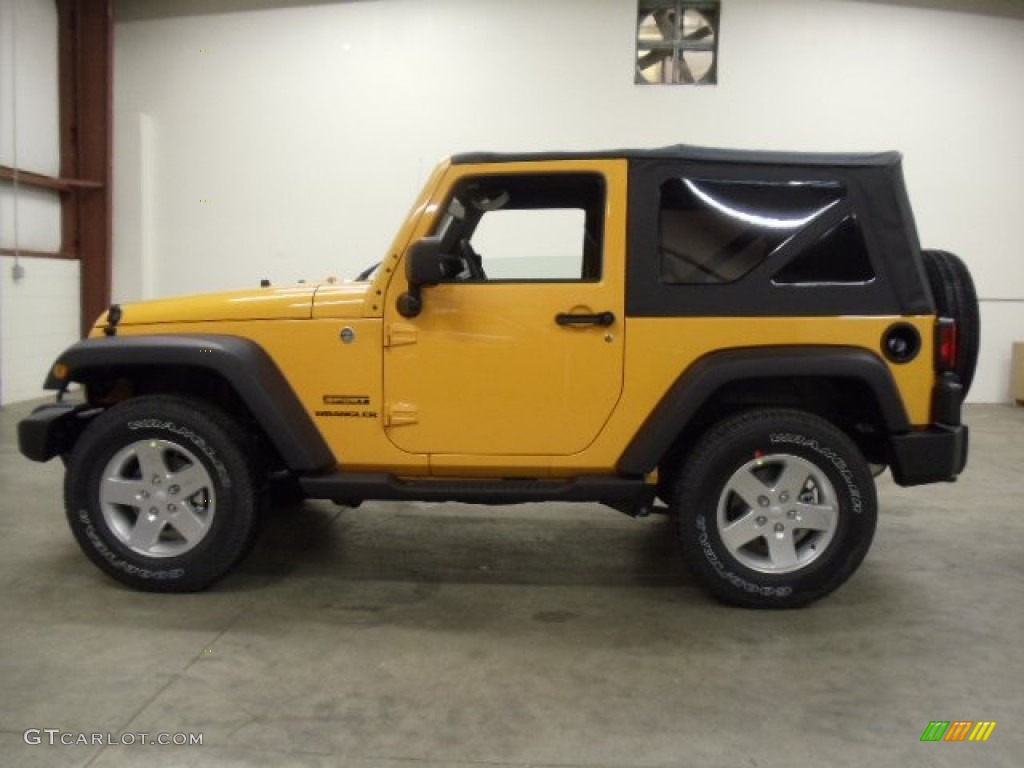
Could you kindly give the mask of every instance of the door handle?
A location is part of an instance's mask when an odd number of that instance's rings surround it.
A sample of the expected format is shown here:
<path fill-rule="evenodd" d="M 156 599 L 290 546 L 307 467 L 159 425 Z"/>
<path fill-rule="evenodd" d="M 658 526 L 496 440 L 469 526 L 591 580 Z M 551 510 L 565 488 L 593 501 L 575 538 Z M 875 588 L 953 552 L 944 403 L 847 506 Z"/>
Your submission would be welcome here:
<path fill-rule="evenodd" d="M 611 326 L 615 321 L 615 316 L 613 312 L 607 311 L 591 314 L 583 314 L 561 313 L 557 314 L 555 318 L 556 323 L 560 326 L 574 326 L 593 325 L 605 327 Z"/>

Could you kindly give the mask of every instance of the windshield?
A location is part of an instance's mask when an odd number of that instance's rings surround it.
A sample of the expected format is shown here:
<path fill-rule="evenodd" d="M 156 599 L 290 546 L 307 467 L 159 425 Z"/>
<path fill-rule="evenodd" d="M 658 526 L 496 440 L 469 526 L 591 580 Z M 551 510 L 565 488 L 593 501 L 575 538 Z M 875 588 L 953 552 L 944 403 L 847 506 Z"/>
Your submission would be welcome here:
<path fill-rule="evenodd" d="M 357 281 L 372 281 L 382 262 L 375 262 L 358 274 L 355 279 Z"/>

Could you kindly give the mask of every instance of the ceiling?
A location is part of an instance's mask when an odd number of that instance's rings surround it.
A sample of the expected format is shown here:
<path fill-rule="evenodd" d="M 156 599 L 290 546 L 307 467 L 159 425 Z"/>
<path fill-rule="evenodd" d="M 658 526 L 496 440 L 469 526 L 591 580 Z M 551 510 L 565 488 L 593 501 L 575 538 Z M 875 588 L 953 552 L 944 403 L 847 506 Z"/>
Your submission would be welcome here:
<path fill-rule="evenodd" d="M 365 2 L 369 0 L 114 0 L 116 21 L 127 21 L 248 11 L 343 2 Z M 1024 19 L 1024 0 L 853 0 L 860 2 L 913 7 L 985 15 Z"/>
<path fill-rule="evenodd" d="M 1024 0 L 855 0 L 859 2 L 904 6 L 946 11 L 1024 19 Z"/>

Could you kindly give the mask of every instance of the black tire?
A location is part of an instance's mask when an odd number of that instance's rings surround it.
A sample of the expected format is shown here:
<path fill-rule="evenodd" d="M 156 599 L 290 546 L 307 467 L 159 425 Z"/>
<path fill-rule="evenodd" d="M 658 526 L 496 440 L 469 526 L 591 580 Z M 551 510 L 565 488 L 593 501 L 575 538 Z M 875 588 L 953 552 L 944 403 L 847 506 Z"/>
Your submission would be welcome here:
<path fill-rule="evenodd" d="M 980 318 L 978 301 L 974 284 L 968 268 L 960 258 L 949 252 L 937 250 L 922 250 L 922 256 L 926 272 L 939 315 L 952 318 L 957 322 L 959 333 L 959 352 L 955 372 L 959 377 L 966 397 L 973 380 L 976 370 L 980 346 Z"/>
<path fill-rule="evenodd" d="M 854 573 L 869 549 L 876 525 L 877 507 L 875 487 L 866 461 L 849 437 L 830 423 L 807 412 L 785 409 L 744 411 L 715 425 L 697 442 L 681 472 L 670 505 L 677 514 L 683 557 L 702 586 L 725 603 L 752 608 L 792 608 L 805 605 L 835 590 Z M 747 504 L 739 494 L 752 497 Z M 791 555 L 786 542 L 792 542 Z"/>
<path fill-rule="evenodd" d="M 244 431 L 221 411 L 202 402 L 181 397 L 146 396 L 121 403 L 95 418 L 80 438 L 71 455 L 65 482 L 65 504 L 69 524 L 82 550 L 102 571 L 135 589 L 158 592 L 190 592 L 204 589 L 226 574 L 252 547 L 261 523 L 265 496 L 262 475 Z"/>

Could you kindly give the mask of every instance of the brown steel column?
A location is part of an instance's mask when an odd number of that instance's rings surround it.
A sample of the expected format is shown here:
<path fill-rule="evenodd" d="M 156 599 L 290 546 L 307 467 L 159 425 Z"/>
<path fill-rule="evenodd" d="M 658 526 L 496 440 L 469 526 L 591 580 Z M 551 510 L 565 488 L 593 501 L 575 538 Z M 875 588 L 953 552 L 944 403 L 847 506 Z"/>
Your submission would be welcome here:
<path fill-rule="evenodd" d="M 61 176 L 97 183 L 96 187 L 82 187 L 64 196 L 62 204 L 63 248 L 79 254 L 81 273 L 81 327 L 84 334 L 110 302 L 112 254 L 112 81 L 113 47 L 112 0 L 57 0 L 59 37 Z"/>

